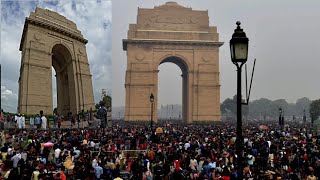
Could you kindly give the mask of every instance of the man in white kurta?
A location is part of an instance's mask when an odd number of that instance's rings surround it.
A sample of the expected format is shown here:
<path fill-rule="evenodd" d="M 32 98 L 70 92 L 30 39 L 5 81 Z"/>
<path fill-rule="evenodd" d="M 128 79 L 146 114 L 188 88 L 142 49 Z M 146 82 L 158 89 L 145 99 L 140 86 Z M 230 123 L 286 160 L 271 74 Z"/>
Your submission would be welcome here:
<path fill-rule="evenodd" d="M 25 129 L 25 117 L 23 113 L 22 116 L 20 118 L 20 124 L 21 128 Z"/>
<path fill-rule="evenodd" d="M 19 129 L 23 128 L 22 127 L 22 122 L 21 124 L 22 118 L 23 117 L 19 114 L 18 114 L 16 123 L 17 123 Z"/>
<path fill-rule="evenodd" d="M 14 118 L 15 122 L 19 129 L 21 128 L 20 125 L 20 118 L 18 114 L 16 114 Z"/>
<path fill-rule="evenodd" d="M 47 118 L 43 115 L 41 118 L 41 127 L 42 129 L 46 129 L 47 125 Z"/>

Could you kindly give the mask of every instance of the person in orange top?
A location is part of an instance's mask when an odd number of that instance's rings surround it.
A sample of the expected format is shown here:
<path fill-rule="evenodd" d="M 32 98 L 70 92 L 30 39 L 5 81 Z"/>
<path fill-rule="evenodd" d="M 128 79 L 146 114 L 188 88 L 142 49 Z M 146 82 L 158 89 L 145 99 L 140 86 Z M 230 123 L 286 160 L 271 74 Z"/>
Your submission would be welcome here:
<path fill-rule="evenodd" d="M 155 157 L 155 153 L 153 149 L 151 149 L 148 154 L 149 160 L 152 161 L 153 161 Z"/>
<path fill-rule="evenodd" d="M 56 179 L 66 180 L 67 179 L 65 173 L 63 171 L 59 171 L 56 175 Z"/>

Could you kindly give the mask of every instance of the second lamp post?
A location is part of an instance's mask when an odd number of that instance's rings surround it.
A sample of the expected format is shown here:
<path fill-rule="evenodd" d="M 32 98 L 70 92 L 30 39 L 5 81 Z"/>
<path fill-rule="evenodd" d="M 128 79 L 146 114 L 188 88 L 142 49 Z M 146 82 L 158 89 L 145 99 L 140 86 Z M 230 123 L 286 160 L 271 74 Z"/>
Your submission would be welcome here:
<path fill-rule="evenodd" d="M 235 29 L 231 39 L 230 42 L 231 59 L 233 64 L 235 64 L 237 68 L 237 116 L 236 143 L 237 157 L 238 155 L 237 162 L 237 166 L 238 166 L 237 170 L 239 179 L 243 180 L 243 152 L 244 148 L 242 130 L 242 107 L 241 78 L 242 66 L 246 63 L 248 55 L 248 43 L 249 39 L 246 36 L 245 32 L 241 29 L 239 20 L 236 24 L 237 24 L 237 28 Z"/>
<path fill-rule="evenodd" d="M 152 92 L 150 96 L 151 108 L 151 114 L 150 123 L 151 135 L 151 139 L 154 133 L 153 132 L 153 111 L 154 97 L 153 93 Z"/>

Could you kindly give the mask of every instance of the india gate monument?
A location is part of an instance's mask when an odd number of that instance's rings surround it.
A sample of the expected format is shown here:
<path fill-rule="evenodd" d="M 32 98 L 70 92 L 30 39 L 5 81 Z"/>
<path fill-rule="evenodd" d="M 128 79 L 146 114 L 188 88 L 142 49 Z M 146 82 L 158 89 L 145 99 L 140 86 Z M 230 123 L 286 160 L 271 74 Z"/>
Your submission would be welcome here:
<path fill-rule="evenodd" d="M 204 122 L 220 121 L 220 97 L 219 62 L 219 47 L 224 43 L 219 41 L 219 35 L 217 32 L 217 27 L 209 25 L 208 11 L 193 10 L 192 8 L 184 7 L 174 2 L 168 2 L 163 5 L 155 7 L 152 9 L 138 8 L 137 23 L 129 25 L 128 38 L 123 40 L 123 48 L 127 54 L 127 67 L 125 81 L 126 96 L 125 99 L 125 121 L 150 121 L 151 113 L 151 104 L 149 98 L 151 93 L 155 96 L 153 114 L 153 119 L 156 123 L 158 119 L 158 66 L 163 63 L 169 62 L 174 63 L 179 66 L 182 72 L 182 118 L 185 123 Z"/>
<path fill-rule="evenodd" d="M 52 114 L 53 110 L 52 79 L 52 66 L 56 72 L 57 100 L 57 112 L 62 115 L 67 115 L 68 112 L 76 113 L 82 110 L 87 110 L 94 107 L 94 102 L 92 82 L 86 51 L 86 43 L 88 42 L 77 28 L 76 24 L 65 17 L 55 12 L 39 8 L 36 8 L 35 12 L 31 12 L 30 16 L 26 18 L 24 26 L 19 50 L 21 51 L 21 62 L 19 82 L 19 87 L 18 112 L 28 114 L 38 114 L 41 109 L 47 114 Z"/>

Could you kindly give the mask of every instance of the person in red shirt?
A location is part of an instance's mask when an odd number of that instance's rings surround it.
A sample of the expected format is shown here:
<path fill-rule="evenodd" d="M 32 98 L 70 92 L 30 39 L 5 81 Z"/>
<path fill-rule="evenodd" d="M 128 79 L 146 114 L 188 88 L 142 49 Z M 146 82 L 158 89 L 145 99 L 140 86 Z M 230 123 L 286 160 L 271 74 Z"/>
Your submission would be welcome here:
<path fill-rule="evenodd" d="M 176 160 L 174 161 L 174 165 L 175 171 L 180 171 L 181 169 L 181 160 L 179 159 L 180 160 Z"/>

